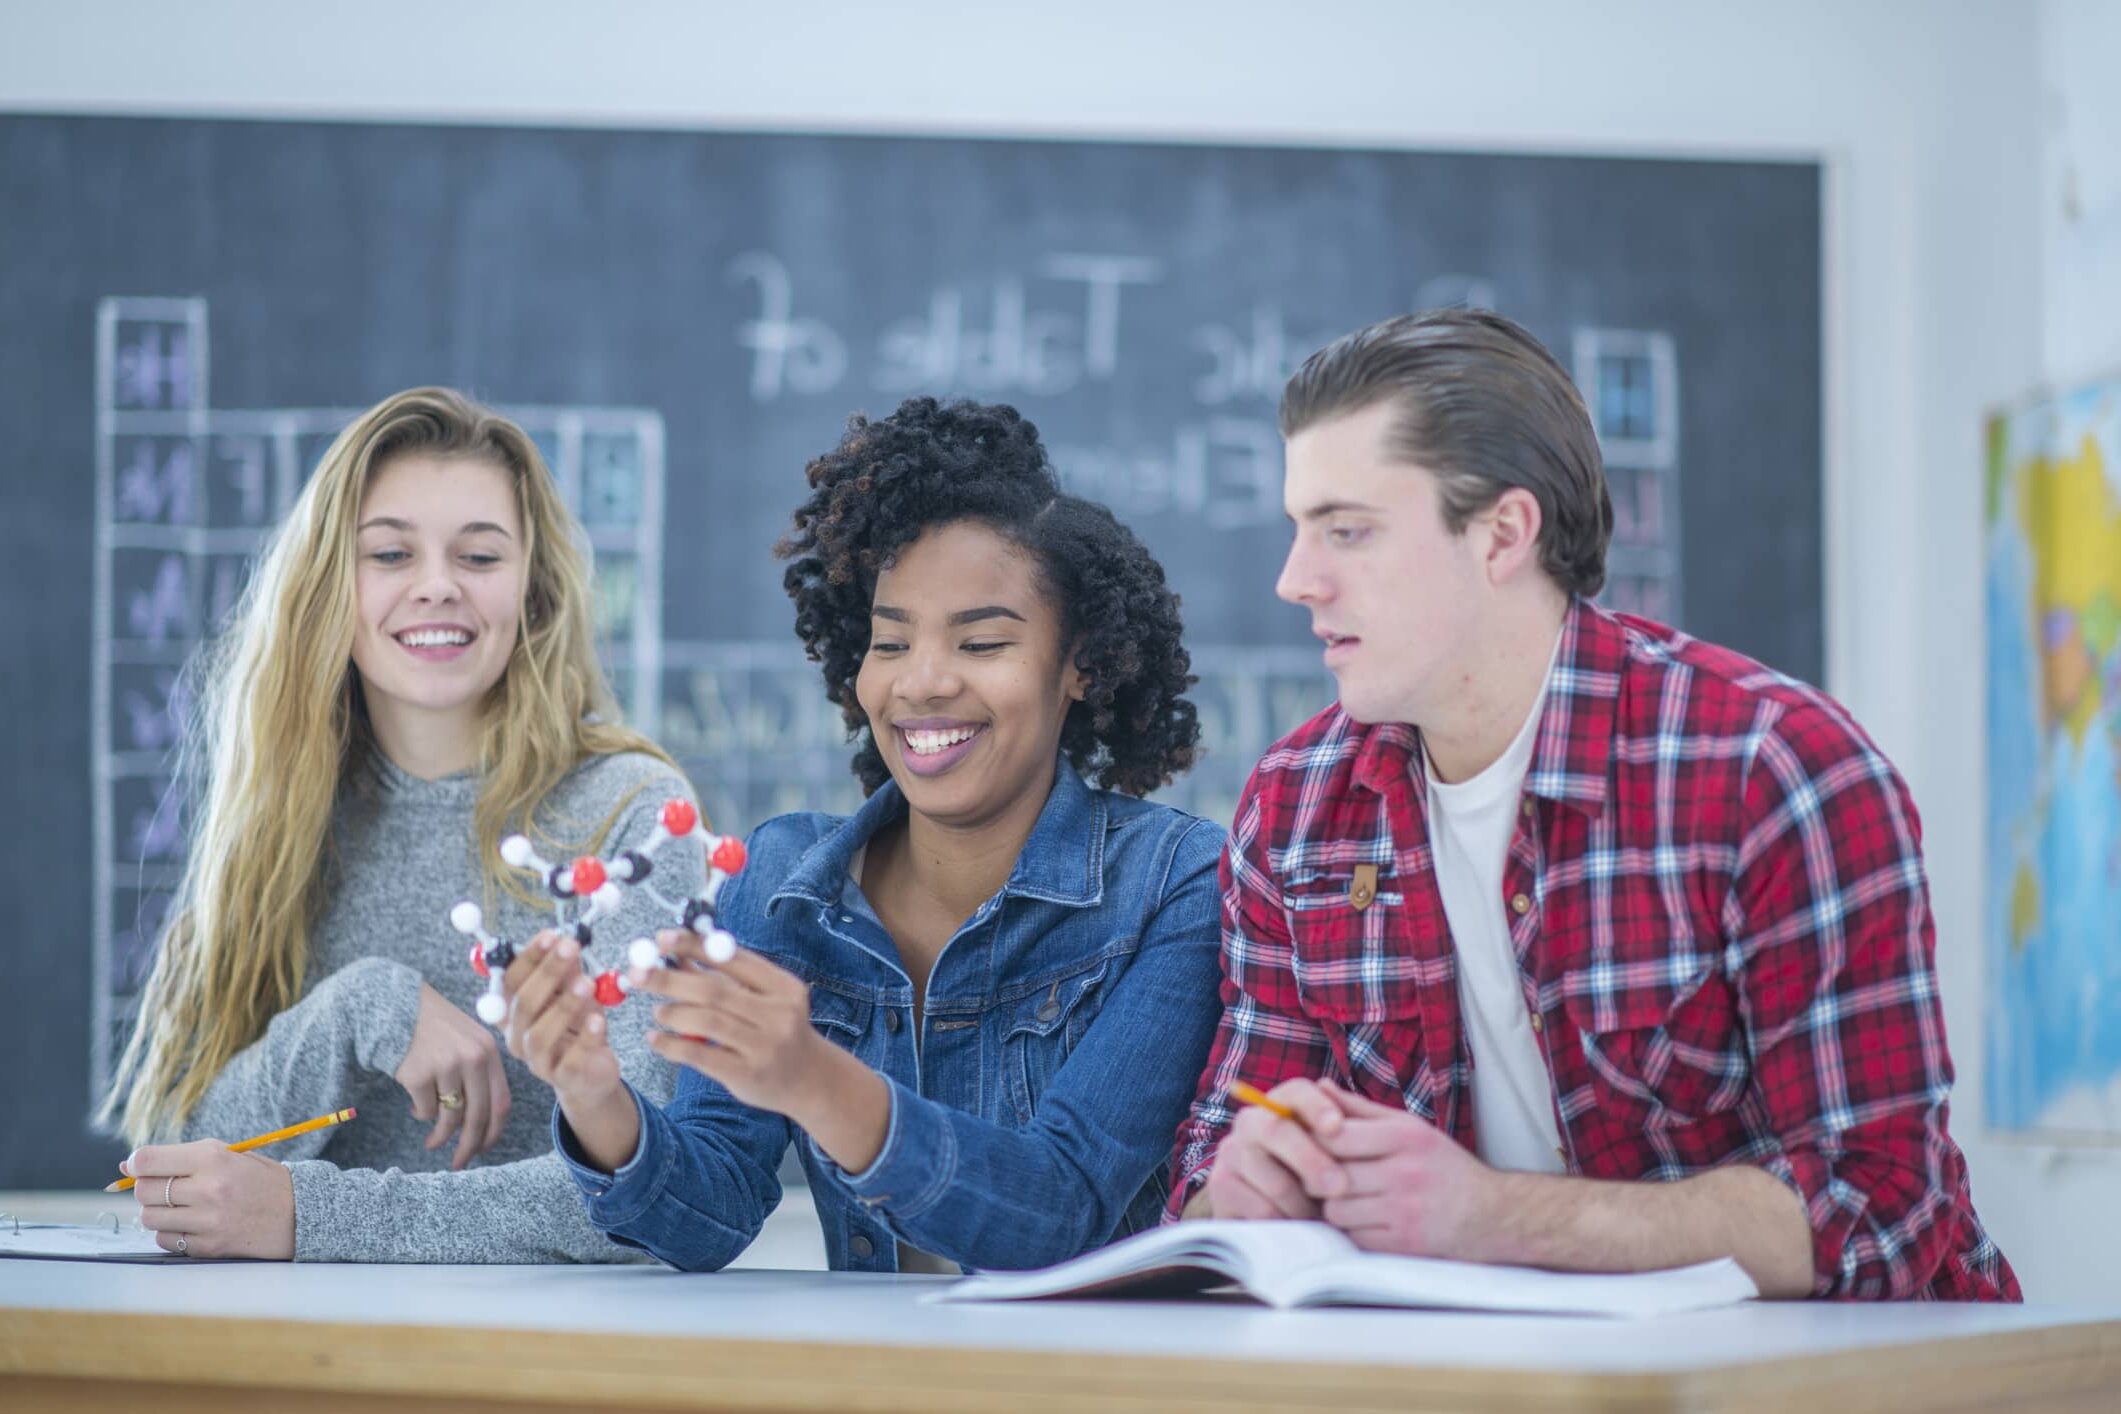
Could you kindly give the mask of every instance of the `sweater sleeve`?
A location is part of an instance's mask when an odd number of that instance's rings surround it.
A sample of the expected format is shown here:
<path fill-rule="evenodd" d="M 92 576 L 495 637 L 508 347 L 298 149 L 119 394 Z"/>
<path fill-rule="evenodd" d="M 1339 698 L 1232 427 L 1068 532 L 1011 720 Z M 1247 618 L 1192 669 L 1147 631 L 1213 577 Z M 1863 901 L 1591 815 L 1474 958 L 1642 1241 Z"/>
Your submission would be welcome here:
<path fill-rule="evenodd" d="M 340 1108 L 366 1073 L 393 1074 L 410 1046 L 419 1007 L 421 975 L 406 963 L 373 957 L 358 960 L 322 979 L 302 999 L 273 1018 L 262 1037 L 232 1057 L 181 1127 L 181 1140 L 216 1139 L 231 1143 Z M 334 1136 L 327 1129 L 281 1142 L 272 1156 L 288 1160 L 314 1158 Z"/>
<path fill-rule="evenodd" d="M 315 1158 L 290 1163 L 296 1202 L 296 1260 L 392 1263 L 561 1263 L 642 1260 L 644 1255 L 611 1242 L 591 1224 L 572 1180 L 558 1157 L 549 1153 L 507 1164 L 456 1171 L 408 1173 L 401 1170 L 345 1169 Z"/>

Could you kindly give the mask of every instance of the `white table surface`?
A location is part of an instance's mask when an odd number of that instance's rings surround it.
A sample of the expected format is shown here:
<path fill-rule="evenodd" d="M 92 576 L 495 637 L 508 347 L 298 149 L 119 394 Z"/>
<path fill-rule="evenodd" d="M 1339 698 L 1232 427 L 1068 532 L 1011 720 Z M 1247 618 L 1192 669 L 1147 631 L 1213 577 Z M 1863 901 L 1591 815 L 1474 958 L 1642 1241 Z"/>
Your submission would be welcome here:
<path fill-rule="evenodd" d="M 2103 1307 L 1762 1303 L 1649 1321 L 1346 1309 L 1281 1312 L 1235 1301 L 924 1304 L 921 1297 L 949 1278 L 755 1270 L 690 1275 L 658 1268 L 293 1265 L 276 1263 L 155 1267 L 136 1265 L 0 1260 L 0 1319 L 9 1308 L 141 1316 L 170 1315 L 735 1339 L 1305 1362 L 1429 1365 L 1549 1372 L 1653 1374 L 2121 1319 L 2121 1302 Z"/>

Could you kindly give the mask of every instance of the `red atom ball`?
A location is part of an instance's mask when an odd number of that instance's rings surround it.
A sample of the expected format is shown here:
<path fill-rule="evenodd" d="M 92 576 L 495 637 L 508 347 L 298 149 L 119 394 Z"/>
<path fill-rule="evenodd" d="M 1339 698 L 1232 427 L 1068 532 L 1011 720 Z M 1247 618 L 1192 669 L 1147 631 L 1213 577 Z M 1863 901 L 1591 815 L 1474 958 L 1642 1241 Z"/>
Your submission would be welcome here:
<path fill-rule="evenodd" d="M 490 977 L 490 971 L 484 956 L 484 943 L 474 941 L 470 946 L 469 955 L 470 964 L 476 975 L 483 979 Z"/>
<path fill-rule="evenodd" d="M 624 998 L 625 994 L 621 989 L 616 971 L 607 971 L 598 975 L 595 980 L 595 997 L 599 1004 L 608 1007 L 618 1005 Z"/>
<path fill-rule="evenodd" d="M 698 821 L 697 809 L 691 802 L 681 799 L 673 799 L 666 802 L 662 811 L 662 823 L 665 830 L 674 837 L 681 837 L 691 834 Z"/>
<path fill-rule="evenodd" d="M 747 854 L 743 841 L 734 837 L 725 837 L 715 848 L 711 857 L 713 867 L 729 874 L 739 873 L 745 866 Z"/>
<path fill-rule="evenodd" d="M 573 891 L 579 896 L 586 896 L 601 888 L 606 881 L 607 875 L 602 861 L 592 856 L 586 856 L 575 859 L 571 866 Z"/>

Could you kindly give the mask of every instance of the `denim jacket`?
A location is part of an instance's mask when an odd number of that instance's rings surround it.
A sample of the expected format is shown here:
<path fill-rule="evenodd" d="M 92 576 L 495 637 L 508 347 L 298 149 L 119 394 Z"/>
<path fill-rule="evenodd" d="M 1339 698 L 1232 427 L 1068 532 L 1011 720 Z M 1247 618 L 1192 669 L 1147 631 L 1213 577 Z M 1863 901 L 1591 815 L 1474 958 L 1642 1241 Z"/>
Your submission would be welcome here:
<path fill-rule="evenodd" d="M 818 1211 L 832 1269 L 895 1271 L 899 1240 L 972 1268 L 1031 1268 L 1062 1260 L 1158 1222 L 1172 1137 L 1189 1104 L 1220 1012 L 1217 868 L 1222 828 L 1171 808 L 1089 788 L 1062 759 L 1049 797 L 1006 883 L 958 928 L 932 966 L 916 1044 L 912 987 L 893 942 L 846 870 L 854 853 L 907 806 L 888 781 L 851 817 L 795 813 L 764 822 L 749 838 L 749 863 L 719 895 L 719 922 L 750 948 L 809 983 L 813 1025 L 886 1078 L 891 1108 L 883 1148 L 864 1172 L 845 1172 L 784 1116 L 743 1105 L 717 1083 L 687 1068 L 666 1110 L 635 1098 L 643 1136 L 634 1156 L 613 1175 L 588 1167 L 556 1108 L 554 1138 L 598 1229 L 684 1270 L 718 1270 L 748 1247 L 781 1197 L 778 1162 L 795 1140 Z"/>

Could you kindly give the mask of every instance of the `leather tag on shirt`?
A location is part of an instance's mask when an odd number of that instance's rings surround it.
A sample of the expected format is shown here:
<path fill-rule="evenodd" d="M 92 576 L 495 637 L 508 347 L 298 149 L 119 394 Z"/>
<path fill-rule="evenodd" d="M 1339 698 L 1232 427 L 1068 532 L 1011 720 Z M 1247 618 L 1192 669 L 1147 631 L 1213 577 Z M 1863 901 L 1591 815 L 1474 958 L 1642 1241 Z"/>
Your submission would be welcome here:
<path fill-rule="evenodd" d="M 1359 912 L 1367 908 L 1375 898 L 1378 869 L 1375 864 L 1357 864 L 1347 895 L 1348 903 Z"/>

